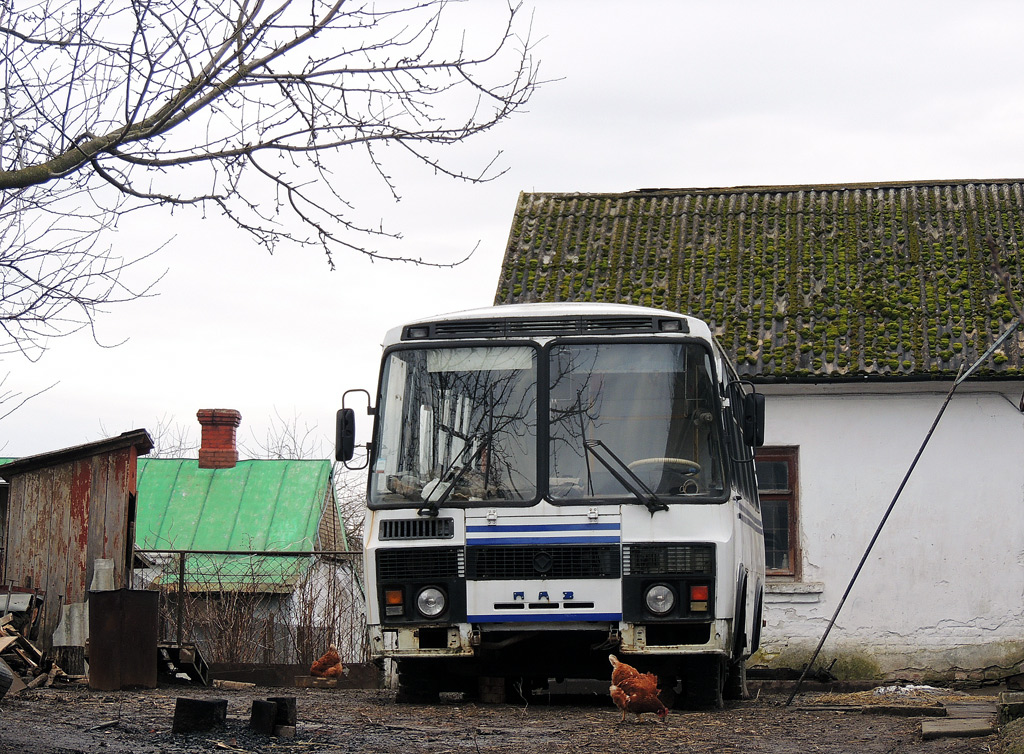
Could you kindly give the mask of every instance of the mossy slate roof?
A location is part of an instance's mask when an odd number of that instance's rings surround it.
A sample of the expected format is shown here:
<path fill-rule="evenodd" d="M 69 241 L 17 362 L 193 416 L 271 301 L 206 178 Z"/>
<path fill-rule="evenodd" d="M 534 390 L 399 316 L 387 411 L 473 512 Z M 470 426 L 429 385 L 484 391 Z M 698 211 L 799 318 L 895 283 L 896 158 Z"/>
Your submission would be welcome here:
<path fill-rule="evenodd" d="M 614 194 L 522 193 L 517 204 L 494 303 L 577 301 L 633 303 L 691 314 L 707 320 L 743 375 L 767 381 L 882 378 L 945 379 L 977 360 L 1015 317 L 1010 302 L 990 270 L 992 256 L 984 240 L 990 235 L 996 242 L 1017 303 L 1024 279 L 1020 249 L 1024 246 L 1024 182 L 1016 180 L 649 190 Z M 975 373 L 992 378 L 1024 377 L 1024 336 L 1018 330 Z"/>

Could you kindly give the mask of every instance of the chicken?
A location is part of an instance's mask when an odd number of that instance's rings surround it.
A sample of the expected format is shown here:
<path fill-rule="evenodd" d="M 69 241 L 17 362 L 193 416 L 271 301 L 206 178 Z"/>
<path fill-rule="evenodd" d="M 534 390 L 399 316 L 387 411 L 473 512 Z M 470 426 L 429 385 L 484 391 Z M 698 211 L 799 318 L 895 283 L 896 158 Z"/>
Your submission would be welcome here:
<path fill-rule="evenodd" d="M 327 652 L 312 664 L 310 671 L 311 676 L 326 678 L 336 678 L 342 676 L 342 664 L 336 646 L 331 644 Z"/>
<path fill-rule="evenodd" d="M 631 666 L 618 660 L 614 655 L 609 655 L 609 660 L 613 668 L 610 689 L 611 698 L 622 713 L 621 723 L 625 721 L 627 713 L 635 714 L 639 723 L 642 713 L 653 713 L 663 720 L 667 714 L 668 710 L 659 697 L 656 675 L 648 673 L 641 673 Z"/>

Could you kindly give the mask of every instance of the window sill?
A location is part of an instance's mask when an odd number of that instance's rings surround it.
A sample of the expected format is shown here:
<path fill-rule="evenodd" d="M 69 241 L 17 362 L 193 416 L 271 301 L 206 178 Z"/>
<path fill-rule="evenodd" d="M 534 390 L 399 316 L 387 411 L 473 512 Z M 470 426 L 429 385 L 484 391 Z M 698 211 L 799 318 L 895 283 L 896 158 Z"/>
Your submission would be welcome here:
<path fill-rule="evenodd" d="M 765 586 L 765 603 L 815 603 L 820 602 L 825 585 L 821 582 L 778 581 L 769 580 Z"/>

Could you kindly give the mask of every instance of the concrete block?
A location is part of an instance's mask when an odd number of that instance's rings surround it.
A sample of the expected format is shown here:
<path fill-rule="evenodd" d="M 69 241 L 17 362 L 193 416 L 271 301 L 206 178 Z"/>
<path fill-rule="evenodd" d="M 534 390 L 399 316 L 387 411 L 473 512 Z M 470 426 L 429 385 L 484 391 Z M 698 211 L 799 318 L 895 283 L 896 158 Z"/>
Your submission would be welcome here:
<path fill-rule="evenodd" d="M 1002 725 L 1012 720 L 1024 717 L 1024 692 L 1000 692 L 998 699 L 998 713 L 999 721 Z"/>

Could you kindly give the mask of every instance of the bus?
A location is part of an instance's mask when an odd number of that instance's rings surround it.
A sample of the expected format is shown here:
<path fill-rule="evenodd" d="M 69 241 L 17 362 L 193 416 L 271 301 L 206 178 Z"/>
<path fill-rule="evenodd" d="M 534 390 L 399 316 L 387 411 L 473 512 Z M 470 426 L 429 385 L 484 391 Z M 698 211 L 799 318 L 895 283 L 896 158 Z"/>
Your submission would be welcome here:
<path fill-rule="evenodd" d="M 368 475 L 364 554 L 368 630 L 372 657 L 396 663 L 399 700 L 431 701 L 442 692 L 535 691 L 555 680 L 609 678 L 609 654 L 659 678 L 659 686 L 679 704 L 719 707 L 744 693 L 746 659 L 759 647 L 764 585 L 764 538 L 753 459 L 754 450 L 764 439 L 764 398 L 737 374 L 706 322 L 691 316 L 632 305 L 559 303 L 503 305 L 443 315 L 406 324 L 387 332 L 375 401 L 366 391 L 346 391 L 338 417 L 336 457 L 348 465 L 354 457 L 356 414 L 351 395 L 361 393 L 373 421 L 372 438 L 366 445 Z"/>

